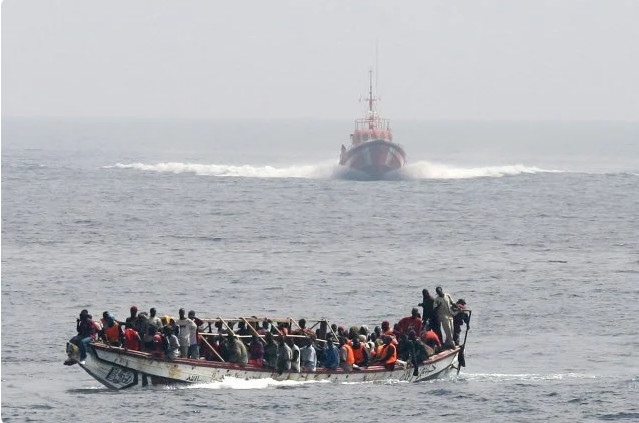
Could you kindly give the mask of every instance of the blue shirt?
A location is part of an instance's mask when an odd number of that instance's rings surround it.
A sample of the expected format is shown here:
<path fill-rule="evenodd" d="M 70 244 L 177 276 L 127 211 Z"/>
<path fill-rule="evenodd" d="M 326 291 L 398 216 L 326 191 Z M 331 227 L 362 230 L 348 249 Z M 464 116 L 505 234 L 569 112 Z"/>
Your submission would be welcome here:
<path fill-rule="evenodd" d="M 324 367 L 331 369 L 336 369 L 339 364 L 339 352 L 335 344 L 330 347 L 327 345 L 325 353 Z"/>

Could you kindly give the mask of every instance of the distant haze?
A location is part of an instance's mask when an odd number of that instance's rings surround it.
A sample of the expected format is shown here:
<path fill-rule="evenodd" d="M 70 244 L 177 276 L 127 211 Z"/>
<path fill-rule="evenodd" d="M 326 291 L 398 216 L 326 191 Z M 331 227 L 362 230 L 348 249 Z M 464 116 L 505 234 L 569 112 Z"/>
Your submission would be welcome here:
<path fill-rule="evenodd" d="M 369 66 L 375 66 L 377 48 L 380 111 L 391 119 L 458 120 L 639 120 L 639 1 L 187 1 L 90 1 L 8 0 L 2 3 L 2 115 L 115 116 L 234 118 L 357 118 L 363 106 L 357 100 L 367 92 Z"/>

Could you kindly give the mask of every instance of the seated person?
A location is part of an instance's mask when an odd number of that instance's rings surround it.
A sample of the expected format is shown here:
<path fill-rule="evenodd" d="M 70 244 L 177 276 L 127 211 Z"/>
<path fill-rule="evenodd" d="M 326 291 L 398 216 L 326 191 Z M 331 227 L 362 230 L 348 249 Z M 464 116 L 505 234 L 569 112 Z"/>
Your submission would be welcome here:
<path fill-rule="evenodd" d="M 324 350 L 324 359 L 323 364 L 325 368 L 333 370 L 339 366 L 339 353 L 338 348 L 334 345 L 332 336 L 326 340 L 326 346 Z"/>

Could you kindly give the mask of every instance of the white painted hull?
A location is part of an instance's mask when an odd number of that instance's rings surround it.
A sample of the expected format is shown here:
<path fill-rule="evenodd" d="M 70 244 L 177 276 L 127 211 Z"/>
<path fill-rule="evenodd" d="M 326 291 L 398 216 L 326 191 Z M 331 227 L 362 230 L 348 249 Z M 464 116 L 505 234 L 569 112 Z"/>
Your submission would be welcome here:
<path fill-rule="evenodd" d="M 163 358 L 152 358 L 150 354 L 133 351 L 126 351 L 121 348 L 110 348 L 97 343 L 89 346 L 87 359 L 80 366 L 99 382 L 112 389 L 125 389 L 139 384 L 143 376 L 150 376 L 154 383 L 174 384 L 183 383 L 208 383 L 220 381 L 227 377 L 249 380 L 269 378 L 280 381 L 316 381 L 361 382 L 395 380 L 415 382 L 436 378 L 458 367 L 459 348 L 445 351 L 426 360 L 418 369 L 416 376 L 413 367 L 409 365 L 405 368 L 396 367 L 393 371 L 387 370 L 382 366 L 372 366 L 352 371 L 319 369 L 315 372 L 286 372 L 281 375 L 261 367 L 247 366 L 243 367 L 236 364 L 200 360 L 180 359 L 169 361 Z"/>

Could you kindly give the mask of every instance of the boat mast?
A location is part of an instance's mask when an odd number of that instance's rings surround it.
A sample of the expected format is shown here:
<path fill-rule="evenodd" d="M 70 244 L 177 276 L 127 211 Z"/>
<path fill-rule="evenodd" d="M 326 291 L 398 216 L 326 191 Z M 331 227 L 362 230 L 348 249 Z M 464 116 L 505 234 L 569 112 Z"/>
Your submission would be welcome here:
<path fill-rule="evenodd" d="M 373 108 L 373 104 L 374 100 L 373 96 L 372 83 L 373 70 L 371 67 L 369 70 L 369 109 L 368 115 L 369 125 L 369 129 L 373 129 L 375 128 L 374 121 L 374 116 L 375 116 Z"/>

